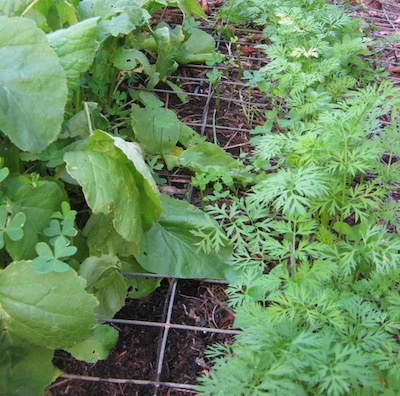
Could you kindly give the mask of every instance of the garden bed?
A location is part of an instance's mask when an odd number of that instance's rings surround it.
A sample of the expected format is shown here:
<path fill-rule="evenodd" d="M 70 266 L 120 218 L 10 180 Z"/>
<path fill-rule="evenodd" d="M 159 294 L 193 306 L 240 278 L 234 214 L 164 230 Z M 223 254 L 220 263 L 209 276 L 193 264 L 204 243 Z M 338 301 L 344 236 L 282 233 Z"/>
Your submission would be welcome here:
<path fill-rule="evenodd" d="M 64 373 L 47 389 L 47 394 L 55 396 L 140 395 L 175 395 L 179 396 L 195 394 L 199 376 L 209 377 L 212 369 L 212 362 L 203 352 L 215 343 L 228 345 L 233 344 L 234 335 L 241 332 L 234 327 L 234 310 L 229 306 L 226 291 L 228 282 L 210 279 L 180 279 L 169 276 L 149 274 L 161 280 L 161 285 L 148 296 L 137 299 L 127 299 L 124 307 L 111 320 L 99 317 L 99 321 L 117 330 L 119 334 L 118 342 L 107 359 L 92 363 L 85 363 L 77 360 L 65 351 L 57 350 L 53 362 Z M 200 25 L 201 29 L 213 35 L 219 52 L 225 56 L 225 62 L 217 65 L 189 64 L 180 67 L 169 80 L 173 82 L 187 95 L 188 102 L 183 104 L 169 84 L 161 83 L 150 90 L 165 104 L 164 108 L 173 110 L 181 121 L 192 128 L 209 142 L 216 144 L 236 159 L 240 157 L 246 163 L 248 155 L 252 154 L 252 130 L 262 127 L 268 118 L 265 114 L 273 107 L 265 95 L 256 88 L 249 86 L 246 71 L 252 72 L 268 64 L 265 54 L 258 46 L 262 37 L 261 30 L 250 26 L 232 25 L 226 26 L 215 18 L 218 8 L 223 2 L 202 2 L 203 7 L 208 9 L 209 18 Z M 195 180 L 191 185 L 192 171 L 180 168 L 168 170 L 164 167 L 157 168 L 157 160 L 154 164 L 155 179 L 161 181 L 159 188 L 162 193 L 180 200 L 185 200 L 199 208 L 205 207 L 204 195 L 219 194 L 208 187 L 200 188 L 202 180 Z M 391 1 L 369 1 L 362 4 L 353 4 L 354 15 L 364 18 L 371 25 L 368 29 L 374 38 L 385 38 L 400 30 L 399 5 Z M 394 85 L 400 85 L 399 42 L 393 42 L 376 48 L 376 59 L 389 73 Z M 154 22 L 166 22 L 171 26 L 181 26 L 183 12 L 172 9 L 166 9 L 157 12 L 153 17 Z M 139 92 L 148 91 L 141 82 L 125 81 L 117 88 L 128 95 L 133 90 Z M 77 219 L 83 227 L 88 219 L 86 212 Z M 135 278 L 147 275 L 127 272 L 124 276 Z M 221 34 L 227 29 L 235 35 L 230 39 Z M 346 223 L 352 226 L 358 222 L 350 215 Z M 398 192 L 394 189 L 390 194 L 391 199 L 397 200 Z M 288 111 L 282 100 L 281 112 L 286 116 Z M 225 197 L 221 195 L 219 205 L 226 204 Z M 215 72 L 221 73 L 215 81 L 211 81 Z M 117 129 L 116 133 L 123 136 L 124 132 Z M 244 189 L 239 196 L 247 196 Z M 80 201 L 75 203 L 77 207 L 83 205 Z M 384 124 L 391 120 L 386 117 Z"/>
<path fill-rule="evenodd" d="M 164 328 L 137 324 L 112 323 L 120 334 L 119 341 L 107 360 L 92 365 L 77 361 L 65 352 L 56 355 L 55 364 L 67 374 L 51 386 L 48 392 L 52 395 L 134 395 L 187 395 L 196 393 L 190 385 L 195 385 L 197 377 L 207 374 L 211 368 L 203 353 L 205 349 L 215 343 L 231 343 L 233 335 L 222 331 L 233 327 L 233 313 L 227 306 L 223 285 L 189 280 L 178 280 L 176 294 L 172 297 L 170 293 L 172 279 L 165 279 L 159 288 L 148 297 L 137 300 L 128 300 L 126 306 L 117 314 L 116 318 L 130 321 L 166 323 L 168 306 L 173 301 L 171 323 L 213 329 L 222 329 L 221 333 L 184 329 L 171 328 L 160 360 Z M 238 76 L 237 65 L 238 60 L 234 45 L 219 36 L 215 17 L 211 15 L 209 22 L 203 22 L 202 27 L 215 35 L 220 52 L 233 61 L 234 68 L 217 67 L 223 73 L 217 94 L 206 75 L 213 68 L 202 65 L 190 65 L 180 68 L 173 78 L 189 97 L 189 103 L 182 104 L 168 87 L 158 87 L 153 90 L 178 116 L 185 123 L 231 154 L 236 156 L 251 149 L 249 131 L 265 122 L 264 112 L 270 108 L 263 94 L 254 88 L 250 90 Z M 385 37 L 399 31 L 400 23 L 398 16 L 399 6 L 389 1 L 370 1 L 354 7 L 354 15 L 362 17 L 377 28 L 372 31 L 373 37 Z M 255 70 L 266 64 L 266 59 L 256 47 L 259 34 L 254 30 L 231 26 L 241 43 L 241 59 L 243 70 Z M 161 172 L 160 176 L 168 180 L 167 184 L 161 187 L 162 192 L 184 199 L 191 190 L 189 181 L 190 176 L 186 174 Z M 395 84 L 400 84 L 399 44 L 392 44 L 380 49 L 379 60 L 390 73 Z M 170 24 L 181 23 L 181 13 L 166 9 L 159 17 Z M 198 206 L 202 202 L 195 190 L 192 199 Z M 188 389 L 179 389 L 185 384 L 189 384 Z M 161 371 L 156 369 L 161 363 Z"/>

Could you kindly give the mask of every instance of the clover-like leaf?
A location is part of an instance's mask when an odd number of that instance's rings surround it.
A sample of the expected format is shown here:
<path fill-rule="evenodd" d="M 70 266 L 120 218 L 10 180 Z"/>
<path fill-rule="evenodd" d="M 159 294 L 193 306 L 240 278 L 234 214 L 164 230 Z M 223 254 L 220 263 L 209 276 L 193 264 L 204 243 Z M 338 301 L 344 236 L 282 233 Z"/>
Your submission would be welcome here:
<path fill-rule="evenodd" d="M 64 238 L 58 238 L 55 242 L 54 249 L 55 257 L 58 259 L 68 257 L 74 255 L 78 249 L 74 246 L 68 246 L 69 244 L 69 240 L 66 244 Z"/>
<path fill-rule="evenodd" d="M 60 222 L 58 220 L 54 220 L 54 219 L 50 221 L 49 227 L 48 227 L 43 231 L 44 235 L 48 237 L 52 237 L 60 235 L 62 233 L 61 228 Z"/>
<path fill-rule="evenodd" d="M 39 242 L 36 246 L 36 251 L 38 255 L 32 262 L 33 267 L 37 273 L 45 274 L 53 271 L 56 272 L 65 272 L 71 269 L 69 265 L 60 260 L 60 258 L 65 257 L 71 256 L 76 253 L 77 247 L 67 246 L 63 238 L 58 238 L 55 243 L 54 254 L 52 250 L 49 245 L 43 242 Z"/>
<path fill-rule="evenodd" d="M 23 228 L 26 218 L 25 214 L 22 211 L 11 217 L 9 217 L 8 210 L 6 206 L 2 205 L 0 208 L 0 250 L 5 246 L 4 237 L 4 233 L 13 241 L 17 241 L 21 239 L 24 235 Z"/>
<path fill-rule="evenodd" d="M 23 236 L 24 235 L 23 228 L 26 218 L 25 214 L 22 212 L 18 213 L 12 217 L 7 226 L 5 231 L 8 236 L 11 240 L 16 241 L 20 240 Z"/>

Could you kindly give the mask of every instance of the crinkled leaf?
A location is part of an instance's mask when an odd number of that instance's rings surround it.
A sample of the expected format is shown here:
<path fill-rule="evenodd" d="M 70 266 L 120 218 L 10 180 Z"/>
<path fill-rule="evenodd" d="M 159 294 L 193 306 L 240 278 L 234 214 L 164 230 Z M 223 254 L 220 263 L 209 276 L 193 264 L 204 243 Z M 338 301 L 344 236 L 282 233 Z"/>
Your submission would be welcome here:
<path fill-rule="evenodd" d="M 98 32 L 98 37 L 100 42 L 101 42 L 111 35 L 117 38 L 119 34 L 128 34 L 133 31 L 136 27 L 144 24 L 150 17 L 149 13 L 142 7 L 142 2 L 138 0 L 84 0 L 80 2 L 79 8 L 79 12 L 82 18 L 85 19 L 93 17 L 99 17 L 103 20 L 99 23 Z"/>
<path fill-rule="evenodd" d="M 112 327 L 101 324 L 97 324 L 91 337 L 82 342 L 67 349 L 67 351 L 73 355 L 77 359 L 82 360 L 88 363 L 94 363 L 99 360 L 103 360 L 107 358 L 110 350 L 114 347 L 118 340 L 118 331 Z"/>
<path fill-rule="evenodd" d="M 123 277 L 120 272 L 121 265 L 119 260 L 116 256 L 110 255 L 104 255 L 100 257 L 89 257 L 82 263 L 79 269 L 79 275 L 87 280 L 87 291 L 94 294 L 99 302 L 99 306 L 95 310 L 96 314 L 101 317 L 112 317 L 121 309 L 124 304 L 127 292 L 127 288 L 124 281 Z"/>
<path fill-rule="evenodd" d="M 83 233 L 88 239 L 88 244 L 90 248 L 103 254 L 107 254 L 113 252 L 120 257 L 126 257 L 136 255 L 139 251 L 137 243 L 130 242 L 124 239 L 115 229 L 112 224 L 112 215 L 110 214 L 106 215 L 102 214 L 95 215 L 93 214 L 88 221 L 85 226 Z"/>
<path fill-rule="evenodd" d="M 141 276 L 135 276 L 124 274 L 124 278 L 128 289 L 128 296 L 131 298 L 136 299 L 147 296 L 160 286 L 162 278 L 158 278 Z M 137 263 L 136 258 L 130 257 L 121 261 L 122 265 L 123 272 L 130 273 L 148 273 Z"/>
<path fill-rule="evenodd" d="M 19 177 L 6 180 L 6 188 L 5 193 L 11 202 L 10 205 L 13 213 L 23 212 L 26 217 L 25 223 L 23 229 L 24 235 L 20 240 L 16 241 L 6 238 L 6 249 L 14 260 L 35 258 L 36 254 L 35 248 L 43 231 L 48 225 L 54 212 L 60 209 L 61 201 L 66 200 L 65 193 L 56 182 L 42 181 L 35 188 L 26 177 Z"/>
<path fill-rule="evenodd" d="M 140 240 L 145 230 L 149 229 L 153 222 L 159 219 L 161 211 L 158 189 L 143 159 L 140 148 L 136 143 L 127 142 L 120 138 L 113 137 L 101 131 L 96 131 L 89 139 L 89 145 L 85 151 L 66 153 L 65 158 L 68 173 L 82 186 L 88 204 L 94 213 L 113 214 L 113 225 L 116 231 L 126 240 L 137 244 Z"/>
<path fill-rule="evenodd" d="M 0 318 L 0 381 L 2 394 L 9 396 L 34 395 L 43 395 L 45 387 L 51 383 L 53 378 L 53 368 L 52 359 L 54 354 L 53 350 L 28 344 L 22 339 L 10 333 L 8 329 L 3 327 L 4 323 L 2 324 Z"/>
<path fill-rule="evenodd" d="M 107 19 L 113 16 L 127 11 L 130 7 L 135 8 L 140 7 L 141 3 L 141 0 L 81 0 L 78 9 L 80 14 L 83 19 L 86 19 L 94 17 L 100 17 L 103 19 Z"/>
<path fill-rule="evenodd" d="M 60 131 L 64 116 L 64 109 L 67 98 L 66 74 L 60 65 L 57 56 L 50 46 L 45 35 L 32 21 L 22 18 L 14 18 L 0 17 L 0 129 L 22 150 L 38 153 L 47 147 L 50 143 L 56 139 Z"/>
<path fill-rule="evenodd" d="M 96 39 L 97 22 L 98 18 L 91 18 L 78 23 L 66 29 L 61 29 L 47 35 L 47 37 L 51 46 L 58 56 L 60 63 L 64 69 L 67 79 L 68 88 L 73 89 L 78 88 L 80 84 L 79 80 L 81 73 L 86 72 L 93 62 L 98 46 Z"/>
<path fill-rule="evenodd" d="M 133 105 L 131 114 L 132 126 L 136 136 L 144 150 L 151 154 L 161 154 L 169 152 L 177 143 L 180 135 L 180 130 L 178 120 L 176 114 L 171 110 L 163 108 L 143 108 L 137 105 Z"/>
<path fill-rule="evenodd" d="M 146 232 L 142 240 L 140 253 L 137 257 L 139 264 L 147 271 L 169 275 L 181 278 L 212 278 L 219 279 L 224 278 L 224 273 L 229 267 L 225 262 L 231 254 L 231 248 L 227 246 L 222 248 L 218 254 L 214 253 L 208 254 L 198 252 L 196 244 L 200 240 L 189 231 L 200 228 L 204 230 L 208 228 L 214 228 L 218 225 L 206 214 L 189 203 L 170 198 L 163 195 L 161 199 L 163 207 L 163 213 L 159 222 L 154 224 L 152 228 Z"/>
<path fill-rule="evenodd" d="M 16 335 L 33 344 L 48 348 L 65 348 L 81 342 L 92 335 L 95 322 L 95 317 L 93 311 L 97 303 L 96 299 L 85 291 L 86 282 L 72 270 L 61 273 L 52 272 L 45 274 L 37 274 L 33 269 L 29 261 L 12 262 L 6 269 L 0 272 L 0 315 L 11 336 Z"/>

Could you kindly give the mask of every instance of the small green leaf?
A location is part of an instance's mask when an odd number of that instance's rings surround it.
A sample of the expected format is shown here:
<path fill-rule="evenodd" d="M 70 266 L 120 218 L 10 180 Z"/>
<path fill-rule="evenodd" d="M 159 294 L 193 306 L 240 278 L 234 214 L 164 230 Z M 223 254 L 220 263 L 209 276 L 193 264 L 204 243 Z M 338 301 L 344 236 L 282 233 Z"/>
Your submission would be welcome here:
<path fill-rule="evenodd" d="M 110 255 L 104 255 L 100 257 L 89 257 L 82 263 L 79 269 L 79 275 L 87 280 L 87 291 L 95 295 L 99 303 L 95 310 L 96 314 L 101 317 L 112 317 L 121 309 L 125 302 L 127 290 L 123 277 L 120 272 L 121 265 L 119 260 L 116 256 Z"/>
<path fill-rule="evenodd" d="M 39 256 L 45 259 L 53 259 L 54 257 L 53 253 L 50 247 L 50 246 L 43 242 L 39 242 L 36 246 L 36 251 L 38 255 Z"/>
<path fill-rule="evenodd" d="M 10 172 L 8 168 L 4 167 L 6 168 L 1 168 L 0 171 L 0 183 L 4 181 L 8 176 Z"/>
<path fill-rule="evenodd" d="M 13 241 L 17 241 L 21 239 L 23 237 L 24 233 L 23 229 L 22 229 L 24 225 L 26 220 L 26 215 L 22 212 L 20 212 L 13 216 L 7 227 L 5 231 L 8 237 Z"/>
<path fill-rule="evenodd" d="M 68 240 L 66 244 L 66 239 L 64 238 L 60 238 L 60 237 L 56 239 L 54 247 L 55 257 L 58 258 L 64 258 L 69 257 L 75 254 L 77 250 L 78 249 L 74 246 L 68 246 L 69 242 Z"/>
<path fill-rule="evenodd" d="M 119 334 L 117 330 L 109 326 L 101 324 L 97 324 L 95 328 L 92 336 L 84 341 L 69 348 L 66 349 L 70 353 L 78 360 L 82 360 L 88 363 L 94 363 L 99 360 L 103 360 L 107 358 L 110 351 L 115 345 L 117 343 Z"/>
<path fill-rule="evenodd" d="M 162 279 L 153 277 L 137 276 L 124 275 L 125 282 L 128 288 L 128 296 L 131 298 L 136 299 L 144 297 L 148 295 L 152 292 L 159 287 Z M 121 261 L 122 267 L 123 272 L 128 273 L 148 273 L 138 263 L 134 257 L 130 257 Z"/>

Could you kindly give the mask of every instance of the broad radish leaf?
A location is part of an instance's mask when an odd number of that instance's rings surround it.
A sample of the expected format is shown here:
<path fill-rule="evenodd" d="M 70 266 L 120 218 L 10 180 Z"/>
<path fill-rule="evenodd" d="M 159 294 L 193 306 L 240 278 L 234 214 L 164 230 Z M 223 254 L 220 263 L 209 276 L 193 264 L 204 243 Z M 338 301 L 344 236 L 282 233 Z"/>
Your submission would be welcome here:
<path fill-rule="evenodd" d="M 147 296 L 160 286 L 162 278 L 158 278 L 141 276 L 133 276 L 125 274 L 124 275 L 125 282 L 128 287 L 128 296 L 131 298 L 136 299 Z M 122 269 L 124 273 L 148 273 L 137 263 L 136 258 L 130 257 L 120 261 L 122 264 Z"/>
<path fill-rule="evenodd" d="M 181 64 L 196 63 L 202 63 L 206 62 L 215 51 L 215 40 L 211 35 L 200 29 L 195 28 L 191 30 L 189 38 L 183 42 L 178 51 L 175 57 L 176 61 Z"/>
<path fill-rule="evenodd" d="M 72 270 L 62 273 L 53 272 L 45 274 L 37 274 L 33 269 L 29 261 L 12 262 L 6 269 L 0 272 L 0 318 L 11 337 L 15 335 L 38 346 L 52 349 L 69 347 L 83 341 L 92 335 L 95 322 L 95 317 L 93 311 L 97 304 L 96 298 L 85 291 L 86 282 Z"/>
<path fill-rule="evenodd" d="M 145 230 L 149 229 L 153 223 L 159 219 L 161 212 L 161 206 L 157 187 L 142 157 L 140 147 L 135 143 L 127 142 L 120 138 L 111 136 L 101 131 L 96 131 L 89 139 L 89 143 L 85 151 L 69 152 L 64 157 L 67 164 L 67 171 L 82 187 L 89 206 L 95 214 L 113 214 L 113 227 L 125 240 L 138 244 Z"/>
<path fill-rule="evenodd" d="M 72 26 L 67 29 L 61 29 L 47 35 L 51 46 L 58 56 L 61 64 L 66 74 L 68 87 L 70 89 L 77 89 L 80 85 L 80 77 L 81 73 L 86 72 L 93 62 L 98 46 L 96 39 L 97 22 L 98 18 L 93 18 L 83 21 Z"/>
<path fill-rule="evenodd" d="M 82 263 L 79 269 L 79 275 L 87 280 L 87 291 L 95 295 L 100 303 L 96 308 L 95 313 L 100 317 L 113 317 L 124 305 L 127 292 L 127 288 L 125 284 L 124 279 L 120 272 L 121 268 L 121 264 L 118 258 L 112 255 L 104 255 L 100 257 L 89 257 Z"/>
<path fill-rule="evenodd" d="M 2 394 L 9 396 L 34 395 L 43 395 L 45 387 L 51 383 L 53 378 L 53 367 L 52 360 L 54 352 L 53 350 L 28 344 L 22 339 L 14 335 L 10 335 L 10 333 L 0 321 L 0 381 Z"/>
<path fill-rule="evenodd" d="M 219 253 L 207 254 L 203 252 L 199 253 L 196 244 L 200 240 L 192 234 L 190 230 L 214 228 L 218 225 L 209 216 L 189 203 L 170 198 L 164 194 L 161 199 L 163 207 L 163 213 L 159 222 L 154 224 L 152 228 L 146 232 L 142 240 L 140 254 L 136 257 L 140 265 L 147 271 L 169 275 L 180 278 L 210 278 L 219 279 L 224 278 L 224 273 L 229 267 L 225 262 L 231 254 L 231 248 L 227 246 L 221 249 Z"/>
<path fill-rule="evenodd" d="M 40 181 L 36 187 L 26 178 L 22 176 L 6 180 L 6 186 L 5 193 L 8 197 L 10 201 L 10 206 L 13 213 L 17 213 L 22 212 L 26 218 L 23 229 L 24 235 L 20 240 L 14 241 L 6 236 L 6 248 L 8 252 L 14 260 L 25 259 L 30 259 L 36 257 L 36 253 L 35 248 L 43 231 L 49 224 L 52 214 L 56 211 L 60 209 L 61 203 L 67 199 L 64 192 L 57 183 L 49 181 Z"/>
<path fill-rule="evenodd" d="M 99 360 L 103 360 L 107 358 L 110 350 L 114 347 L 118 340 L 118 331 L 112 327 L 98 323 L 95 328 L 92 336 L 81 343 L 78 344 L 66 349 L 70 353 L 77 359 L 82 360 L 88 363 L 94 363 Z"/>
<path fill-rule="evenodd" d="M 93 214 L 87 222 L 83 231 L 83 235 L 87 237 L 87 242 L 90 248 L 99 253 L 106 254 L 113 252 L 120 257 L 126 257 L 138 254 L 139 250 L 138 245 L 124 239 L 115 229 L 112 224 L 112 214 L 105 215 L 101 214 L 95 215 Z"/>
<path fill-rule="evenodd" d="M 65 73 L 60 64 L 57 56 L 50 46 L 45 35 L 32 21 L 22 18 L 14 18 L 0 17 L 0 130 L 10 138 L 10 140 L 22 150 L 39 153 L 58 137 L 64 117 L 64 109 L 67 99 L 67 90 Z"/>
<path fill-rule="evenodd" d="M 151 154 L 159 154 L 168 153 L 175 146 L 179 139 L 180 133 L 179 123 L 176 114 L 171 110 L 163 108 L 143 108 L 137 105 L 132 105 L 131 119 L 133 128 L 136 136 L 144 150 Z"/>
<path fill-rule="evenodd" d="M 181 153 L 179 161 L 182 166 L 197 172 L 206 172 L 211 167 L 235 167 L 237 163 L 230 155 L 217 145 L 208 142 L 204 142 L 190 147 Z"/>

